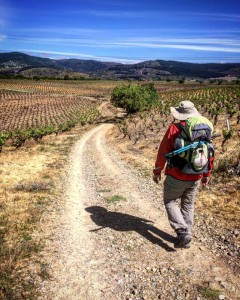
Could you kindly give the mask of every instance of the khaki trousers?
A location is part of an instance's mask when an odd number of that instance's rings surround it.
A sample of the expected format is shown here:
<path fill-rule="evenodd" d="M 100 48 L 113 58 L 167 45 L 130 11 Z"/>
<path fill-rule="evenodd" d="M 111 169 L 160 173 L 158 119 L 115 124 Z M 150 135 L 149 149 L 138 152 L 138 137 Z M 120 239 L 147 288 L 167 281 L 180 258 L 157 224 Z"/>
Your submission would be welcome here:
<path fill-rule="evenodd" d="M 164 187 L 163 198 L 169 221 L 171 226 L 175 231 L 181 228 L 186 229 L 190 235 L 192 230 L 194 219 L 194 203 L 198 188 L 199 181 L 183 181 L 179 180 L 167 175 L 164 182 Z"/>

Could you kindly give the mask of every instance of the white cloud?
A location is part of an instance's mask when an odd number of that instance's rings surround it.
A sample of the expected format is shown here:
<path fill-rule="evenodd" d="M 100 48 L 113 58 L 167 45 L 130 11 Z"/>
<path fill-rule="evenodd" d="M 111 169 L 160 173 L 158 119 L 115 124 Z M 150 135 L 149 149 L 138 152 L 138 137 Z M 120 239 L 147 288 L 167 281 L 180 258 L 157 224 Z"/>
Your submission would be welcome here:
<path fill-rule="evenodd" d="M 113 44 L 121 46 L 132 47 L 151 48 L 167 48 L 178 49 L 191 50 L 204 51 L 219 52 L 223 52 L 240 53 L 240 48 L 222 47 L 196 45 L 178 44 L 162 44 L 152 43 L 132 42 L 115 42 L 117 43 L 113 43 Z"/>
<path fill-rule="evenodd" d="M 116 48 L 165 48 L 178 49 L 189 50 L 202 51 L 221 52 L 236 53 L 240 53 L 240 40 L 238 39 L 204 38 L 206 39 L 196 38 L 145 38 L 147 37 L 139 38 L 115 39 L 110 37 L 109 39 L 93 38 L 89 37 L 88 39 L 84 38 L 35 38 L 28 37 L 20 39 L 28 43 L 43 44 L 60 46 L 58 45 L 66 45 L 80 47 Z"/>
<path fill-rule="evenodd" d="M 236 39 L 218 38 L 165 38 L 151 37 L 153 38 L 146 37 L 148 38 L 142 37 L 144 38 L 133 38 L 129 39 L 131 43 L 132 42 L 136 42 L 141 43 L 143 42 L 148 43 L 178 43 L 182 44 L 183 43 L 188 44 L 205 45 L 215 45 L 240 46 L 240 39 Z"/>
<path fill-rule="evenodd" d="M 143 11 L 134 9 L 132 10 L 91 10 L 73 11 L 69 11 L 69 13 L 74 14 L 80 14 L 91 15 L 99 17 L 103 17 L 126 18 L 143 18 L 148 19 L 155 18 L 168 19 L 171 14 L 172 16 L 172 11 L 163 11 L 159 10 L 157 11 L 151 10 Z M 221 21 L 240 21 L 240 15 L 238 14 L 234 14 L 212 13 L 203 13 L 187 11 L 183 12 L 179 11 L 176 11 L 174 15 L 175 18 L 191 17 L 191 16 L 195 18 L 197 17 L 202 18 L 209 18 Z"/>
<path fill-rule="evenodd" d="M 38 27 L 34 28 L 32 27 L 30 28 L 14 28 L 14 33 L 18 32 L 19 33 L 34 33 L 53 34 L 62 34 L 73 35 L 77 35 L 81 34 L 82 35 L 87 35 L 92 34 L 94 35 L 103 33 L 107 32 L 105 30 L 97 29 L 80 28 L 72 27 L 56 28 L 58 27 Z"/>
<path fill-rule="evenodd" d="M 4 19 L 2 18 L 0 18 L 0 27 L 6 26 L 5 25 L 6 23 Z"/>
<path fill-rule="evenodd" d="M 0 0 L 0 27 L 5 27 L 8 23 L 9 20 L 13 13 L 12 9 L 10 5 L 7 1 L 3 0 Z"/>
<path fill-rule="evenodd" d="M 19 40 L 23 40 L 26 43 L 33 43 L 41 45 L 42 44 L 60 46 L 58 45 L 62 45 L 67 46 L 65 45 L 80 47 L 88 47 L 109 48 L 113 48 L 126 47 L 116 43 L 112 43 L 112 41 L 104 40 L 100 39 L 96 40 L 92 38 L 85 39 L 87 38 L 72 38 L 74 39 L 68 38 L 37 38 L 27 37 L 23 37 L 19 39 Z M 17 37 L 13 39 L 18 41 Z"/>
<path fill-rule="evenodd" d="M 119 28 L 117 29 L 81 28 L 73 27 L 33 27 L 29 28 L 23 27 L 18 27 L 16 28 L 8 28 L 9 34 L 19 35 L 20 37 L 26 34 L 33 36 L 36 36 L 42 34 L 43 37 L 50 36 L 72 37 L 73 38 L 83 37 L 90 38 L 90 37 L 99 38 L 102 36 L 113 37 L 127 37 L 136 36 L 140 37 L 145 40 L 147 36 L 151 36 L 155 35 L 157 37 L 151 37 L 158 39 L 157 35 L 161 37 L 167 36 L 169 38 L 174 38 L 179 35 L 187 37 L 191 36 L 207 38 L 208 36 L 221 38 L 224 34 L 224 38 L 231 37 L 234 35 L 239 34 L 239 28 L 223 29 L 219 28 L 215 29 L 203 29 L 169 28 L 146 28 L 132 29 L 134 28 L 124 29 Z"/>
<path fill-rule="evenodd" d="M 1 35 L 0 33 L 0 42 L 5 40 L 7 37 L 6 35 Z"/>
<path fill-rule="evenodd" d="M 240 21 L 240 15 L 238 14 L 232 14 L 216 13 L 207 13 L 191 12 L 185 12 L 182 14 L 185 14 L 202 17 L 209 17 L 217 19 L 232 21 Z"/>
<path fill-rule="evenodd" d="M 144 17 L 144 18 L 148 17 L 148 18 L 152 16 L 152 14 L 156 15 L 156 13 L 154 12 L 148 12 L 146 15 L 146 12 L 138 11 L 131 11 L 133 12 L 125 11 L 97 11 L 91 10 L 86 12 L 88 13 L 88 14 L 101 17 L 105 17 L 130 18 L 140 18 Z"/>
<path fill-rule="evenodd" d="M 110 1 L 103 0 L 105 1 L 101 0 L 101 5 L 117 6 L 120 7 L 118 6 L 125 7 L 135 7 L 135 4 L 130 2 L 126 2 L 114 0 L 115 1 L 108 0 Z M 99 0 L 96 0 L 91 2 L 97 2 L 95 3 L 99 4 Z"/>
<path fill-rule="evenodd" d="M 100 17 L 109 18 L 107 17 L 114 18 L 135 18 L 133 19 L 139 18 L 150 19 L 154 17 L 158 17 L 167 18 L 166 14 L 162 12 L 158 11 L 150 11 L 152 10 L 144 11 L 132 9 L 128 9 L 130 10 L 81 10 L 67 11 L 67 13 L 74 15 L 79 15 Z"/>
<path fill-rule="evenodd" d="M 108 56 L 98 56 L 87 54 L 78 53 L 66 52 L 41 50 L 23 49 L 19 50 L 23 52 L 34 53 L 38 53 L 46 55 L 46 54 L 53 55 L 52 58 L 57 59 L 57 58 L 59 55 L 67 57 L 70 57 L 88 59 L 98 60 L 105 61 L 112 61 L 122 63 L 136 63 L 140 61 L 135 59 L 119 58 Z M 56 57 L 53 56 L 55 55 Z"/>
<path fill-rule="evenodd" d="M 220 52 L 225 52 L 236 53 L 240 53 L 240 48 L 233 48 L 219 47 L 207 46 L 203 46 L 195 45 L 197 46 L 191 45 L 169 45 L 165 44 L 167 45 L 160 45 L 160 48 L 168 48 L 180 49 L 191 50 L 203 51 Z"/>

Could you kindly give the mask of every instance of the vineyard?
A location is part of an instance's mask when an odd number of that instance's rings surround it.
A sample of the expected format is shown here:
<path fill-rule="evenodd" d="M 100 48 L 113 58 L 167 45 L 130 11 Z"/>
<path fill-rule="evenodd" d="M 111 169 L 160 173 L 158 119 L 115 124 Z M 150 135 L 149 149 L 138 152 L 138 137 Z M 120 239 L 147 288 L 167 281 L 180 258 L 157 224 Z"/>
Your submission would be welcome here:
<path fill-rule="evenodd" d="M 180 101 L 187 100 L 194 102 L 199 111 L 200 111 L 213 122 L 214 125 L 217 125 L 218 120 L 224 121 L 229 120 L 231 127 L 227 128 L 228 131 L 235 132 L 236 136 L 238 133 L 238 126 L 240 122 L 240 87 L 217 87 L 212 88 L 208 88 L 191 90 L 175 91 L 163 93 L 159 93 L 159 101 L 158 105 L 149 111 L 145 111 L 135 115 L 131 115 L 129 118 L 118 124 L 119 130 L 126 136 L 135 143 L 140 139 L 158 138 L 160 130 L 169 123 L 169 112 L 171 106 L 177 106 Z M 216 130 L 220 131 L 221 126 L 217 126 Z M 222 132 L 225 137 L 227 134 Z"/>
<path fill-rule="evenodd" d="M 59 126 L 66 122 L 78 120 L 89 122 L 95 115 L 94 109 L 96 105 L 96 101 L 88 98 L 80 97 L 76 97 L 56 96 L 40 94 L 23 94 L 1 93 L 0 96 L 1 97 L 0 126 L 4 132 L 22 129 L 36 128 L 50 126 Z"/>
<path fill-rule="evenodd" d="M 99 101 L 95 96 L 97 91 L 88 87 L 82 89 L 71 84 L 65 85 L 58 82 L 48 82 L 42 83 L 27 81 L 2 81 L 0 84 L 0 152 L 5 144 L 9 143 L 17 148 L 21 146 L 27 141 L 33 139 L 38 142 L 43 136 L 55 133 L 56 134 L 69 130 L 78 123 L 82 125 L 93 122 L 98 119 L 99 115 L 97 108 Z"/>
<path fill-rule="evenodd" d="M 76 82 L 72 81 L 42 81 L 20 80 L 2 80 L 0 83 L 0 90 L 4 90 L 13 92 L 14 91 L 19 92 L 34 93 L 63 95 L 64 96 L 68 95 L 77 96 L 102 97 L 111 94 L 112 89 L 117 83 L 113 81 L 80 81 Z"/>
<path fill-rule="evenodd" d="M 82 125 L 96 121 L 99 117 L 99 113 L 97 107 L 102 99 L 109 97 L 113 88 L 118 83 L 111 81 L 85 81 L 81 82 L 67 81 L 42 81 L 20 80 L 2 80 L 0 83 L 0 153 L 4 144 L 9 144 L 17 148 L 21 147 L 26 141 L 34 139 L 37 143 L 44 136 L 55 133 L 56 134 L 69 130 L 78 123 Z M 167 88 L 164 86 L 160 86 L 160 91 Z"/>
<path fill-rule="evenodd" d="M 23 145 L 26 141 L 33 139 L 37 141 L 46 135 L 62 132 L 69 130 L 78 123 L 83 124 L 92 123 L 99 118 L 99 112 L 96 107 L 104 100 L 109 99 L 114 87 L 124 84 L 122 82 L 110 81 L 44 81 L 22 80 L 2 80 L 0 83 L 0 152 L 6 143 L 18 148 Z M 199 109 L 208 117 L 210 117 L 215 125 L 223 117 L 230 120 L 231 128 L 227 127 L 223 132 L 222 148 L 225 145 L 226 141 L 236 134 L 236 127 L 240 122 L 240 90 L 239 86 L 226 84 L 221 86 L 202 85 L 195 83 L 190 83 L 182 85 L 170 82 L 157 82 L 153 84 L 159 96 L 159 104 L 149 111 L 145 111 L 130 116 L 118 124 L 118 129 L 135 144 L 138 140 L 147 139 L 149 143 L 155 136 L 157 137 L 161 129 L 165 127 L 168 120 L 168 115 L 170 106 L 174 106 L 180 101 L 186 99 L 193 101 Z"/>
<path fill-rule="evenodd" d="M 218 86 L 213 87 L 207 86 L 203 88 L 187 89 L 178 91 L 158 92 L 159 97 L 159 101 L 158 105 L 147 111 L 139 111 L 138 113 L 132 114 L 117 123 L 118 128 L 115 133 L 118 138 L 119 147 L 121 152 L 125 153 L 126 157 L 131 153 L 133 154 L 130 160 L 138 166 L 140 161 L 146 159 L 150 162 L 155 162 L 157 151 L 160 142 L 168 127 L 174 120 L 170 113 L 170 106 L 178 106 L 179 102 L 183 100 L 189 100 L 193 102 L 197 108 L 203 115 L 211 120 L 214 125 L 214 133 L 215 157 L 214 168 L 210 184 L 211 196 L 208 190 L 202 191 L 201 195 L 204 199 L 197 203 L 201 207 L 201 211 L 205 211 L 208 215 L 212 210 L 215 215 L 221 215 L 222 221 L 226 222 L 224 226 L 229 227 L 239 224 L 239 191 L 240 181 L 239 182 L 240 169 L 240 87 L 236 85 L 234 86 Z M 152 174 L 152 165 L 148 164 L 141 168 L 143 174 L 148 175 Z"/>

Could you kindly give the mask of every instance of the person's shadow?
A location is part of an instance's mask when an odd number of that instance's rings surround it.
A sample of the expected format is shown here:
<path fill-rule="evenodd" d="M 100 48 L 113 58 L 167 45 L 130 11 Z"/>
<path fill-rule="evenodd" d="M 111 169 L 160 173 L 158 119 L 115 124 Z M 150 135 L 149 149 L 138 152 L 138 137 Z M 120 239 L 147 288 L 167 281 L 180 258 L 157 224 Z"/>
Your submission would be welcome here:
<path fill-rule="evenodd" d="M 90 231 L 97 231 L 107 227 L 111 228 L 118 231 L 135 231 L 147 239 L 154 244 L 157 244 L 169 252 L 176 250 L 167 244 L 162 240 L 164 240 L 174 244 L 176 238 L 148 223 L 152 223 L 151 221 L 134 216 L 117 212 L 109 211 L 105 208 L 100 206 L 91 206 L 86 208 L 86 211 L 91 214 L 91 218 L 96 225 L 101 227 Z"/>

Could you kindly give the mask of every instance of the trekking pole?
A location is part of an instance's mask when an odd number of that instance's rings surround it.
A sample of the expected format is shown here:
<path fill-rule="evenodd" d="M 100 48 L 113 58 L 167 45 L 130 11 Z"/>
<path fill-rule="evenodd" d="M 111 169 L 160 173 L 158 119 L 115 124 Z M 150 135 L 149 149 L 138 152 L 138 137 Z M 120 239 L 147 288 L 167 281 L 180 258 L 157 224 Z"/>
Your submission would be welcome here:
<path fill-rule="evenodd" d="M 205 141 L 199 141 L 178 149 L 166 154 L 165 155 L 166 160 L 170 168 L 174 167 L 173 166 L 173 163 L 171 162 L 171 158 L 178 154 L 180 154 L 191 149 L 195 149 L 201 145 L 203 145 L 203 144 L 208 142 Z"/>
<path fill-rule="evenodd" d="M 169 153 L 165 154 L 165 158 L 170 158 L 178 154 L 180 154 L 190 149 L 194 149 L 203 144 L 207 142 L 205 141 L 197 141 L 199 142 L 194 142 L 194 143 L 181 148 L 173 151 Z"/>

